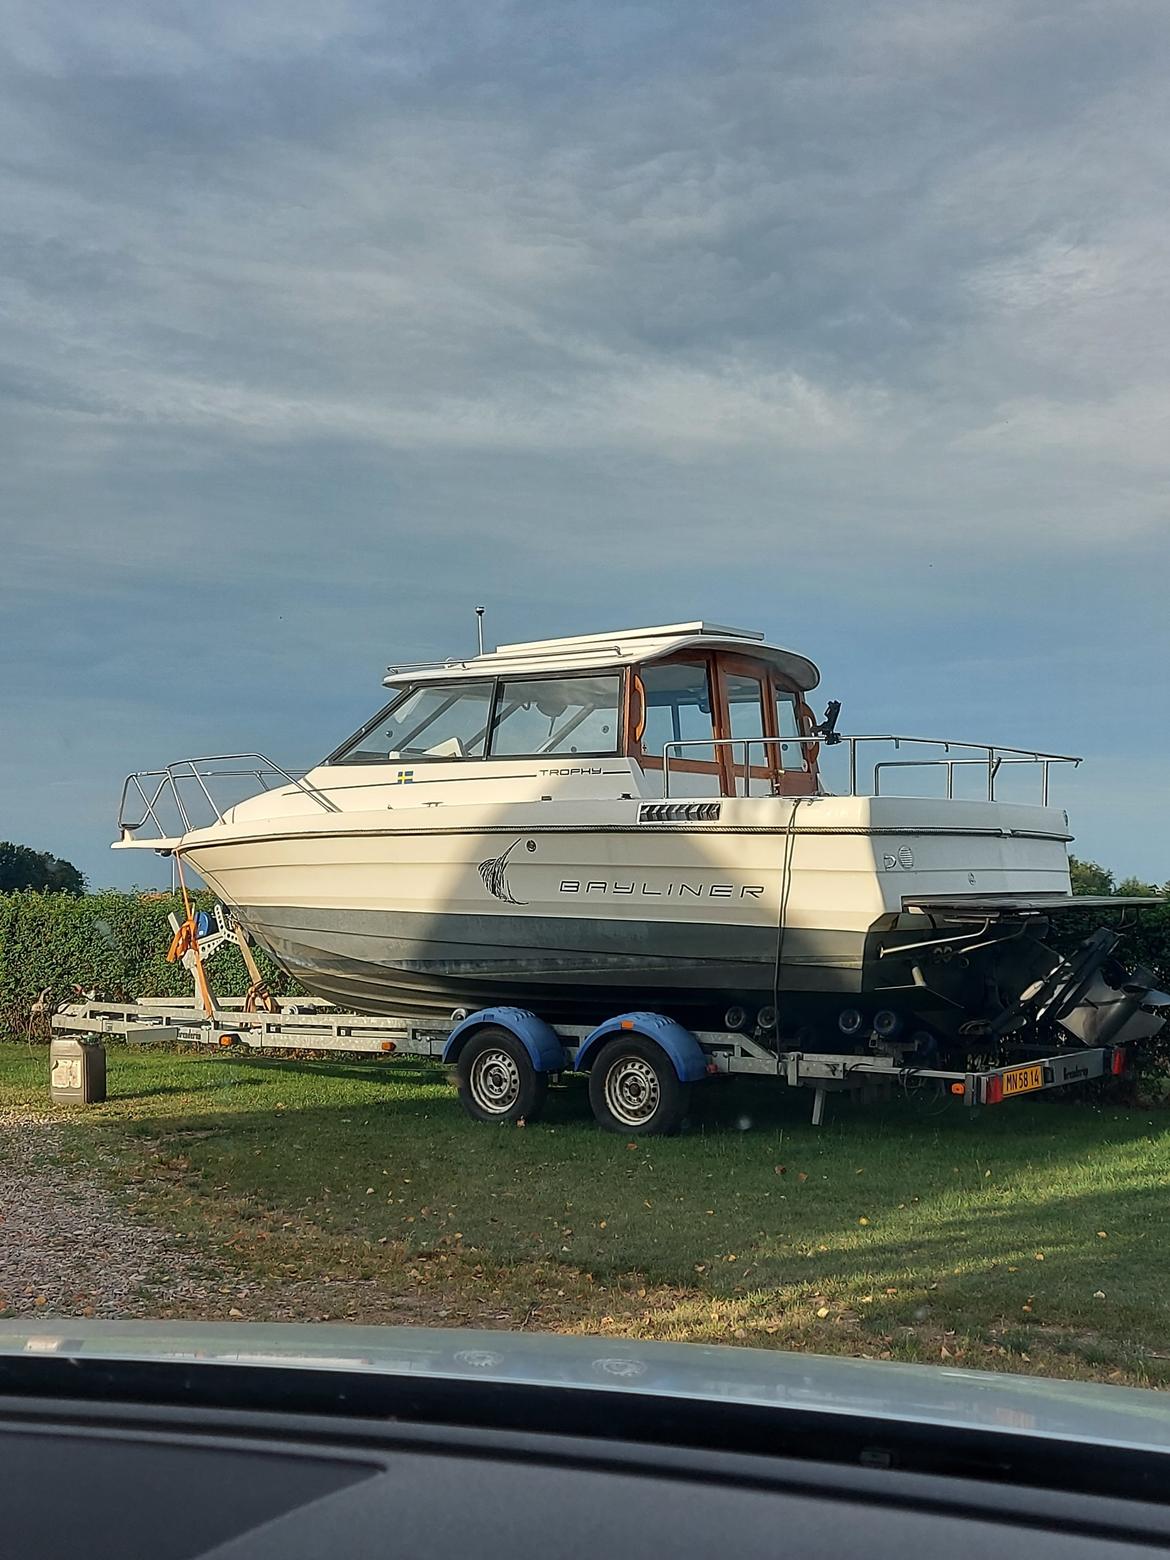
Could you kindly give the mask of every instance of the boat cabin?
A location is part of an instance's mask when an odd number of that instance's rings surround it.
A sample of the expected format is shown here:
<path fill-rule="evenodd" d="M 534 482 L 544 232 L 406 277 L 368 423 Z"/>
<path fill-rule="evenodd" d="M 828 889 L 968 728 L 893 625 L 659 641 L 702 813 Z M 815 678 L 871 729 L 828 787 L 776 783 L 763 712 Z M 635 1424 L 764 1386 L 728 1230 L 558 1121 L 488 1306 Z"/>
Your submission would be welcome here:
<path fill-rule="evenodd" d="M 586 759 L 625 758 L 662 782 L 646 789 L 675 796 L 800 795 L 817 791 L 817 743 L 809 741 L 817 721 L 805 698 L 820 680 L 816 666 L 802 655 L 766 644 L 758 633 L 697 622 L 509 645 L 468 659 L 389 668 L 385 682 L 395 693 L 390 703 L 325 761 L 328 765 L 427 764 L 556 757 L 572 764 Z"/>

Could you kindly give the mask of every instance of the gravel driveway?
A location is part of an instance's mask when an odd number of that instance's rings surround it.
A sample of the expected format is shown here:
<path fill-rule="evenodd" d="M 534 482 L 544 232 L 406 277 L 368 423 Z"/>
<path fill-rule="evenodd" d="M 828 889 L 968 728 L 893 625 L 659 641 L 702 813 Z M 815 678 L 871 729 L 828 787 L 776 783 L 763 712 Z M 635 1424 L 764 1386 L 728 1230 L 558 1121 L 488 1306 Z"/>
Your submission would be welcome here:
<path fill-rule="evenodd" d="M 91 1143 L 92 1169 L 70 1161 L 67 1125 L 59 1115 L 27 1108 L 0 1108 L 0 1314 L 154 1318 L 419 1322 L 420 1302 L 413 1297 L 385 1293 L 369 1280 L 332 1280 L 327 1276 L 268 1282 L 243 1274 L 227 1251 L 186 1242 L 182 1235 L 146 1220 L 111 1188 L 118 1162 Z"/>
<path fill-rule="evenodd" d="M 58 1117 L 28 1109 L 0 1109 L 0 1313 L 59 1314 L 131 1317 L 226 1309 L 221 1280 L 214 1283 L 198 1259 L 176 1235 L 135 1218 L 103 1184 L 103 1177 L 82 1172 L 63 1163 L 66 1129 Z"/>

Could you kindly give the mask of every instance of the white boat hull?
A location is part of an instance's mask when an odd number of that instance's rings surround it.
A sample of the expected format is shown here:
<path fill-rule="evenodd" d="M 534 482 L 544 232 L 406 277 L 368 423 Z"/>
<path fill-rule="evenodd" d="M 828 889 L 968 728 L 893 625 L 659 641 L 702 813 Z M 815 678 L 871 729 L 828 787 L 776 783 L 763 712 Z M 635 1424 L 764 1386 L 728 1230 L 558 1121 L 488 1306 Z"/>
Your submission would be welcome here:
<path fill-rule="evenodd" d="M 281 966 L 314 993 L 360 1011 L 448 1014 L 454 1007 L 504 1002 L 533 1007 L 549 1017 L 588 1019 L 642 1006 L 695 1021 L 718 1022 L 729 1005 L 758 1011 L 778 994 L 815 994 L 838 1002 L 865 989 L 876 936 L 923 920 L 903 913 L 904 898 L 925 892 L 1068 892 L 1063 816 L 1043 809 L 995 807 L 994 827 L 981 803 L 829 797 L 804 800 L 794 814 L 792 799 L 724 799 L 717 822 L 646 823 L 640 801 L 516 803 L 492 806 L 397 807 L 393 812 L 301 815 L 261 827 L 251 814 L 186 837 L 180 851 Z"/>

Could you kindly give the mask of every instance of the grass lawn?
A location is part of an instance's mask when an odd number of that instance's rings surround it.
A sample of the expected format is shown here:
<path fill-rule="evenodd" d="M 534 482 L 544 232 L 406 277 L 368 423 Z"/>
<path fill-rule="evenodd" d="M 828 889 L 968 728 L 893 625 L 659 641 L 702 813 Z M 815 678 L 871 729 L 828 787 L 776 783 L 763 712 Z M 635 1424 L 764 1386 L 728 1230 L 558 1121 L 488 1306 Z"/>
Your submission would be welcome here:
<path fill-rule="evenodd" d="M 1081 1101 L 1017 1103 L 972 1114 L 959 1103 L 930 1111 L 911 1101 L 864 1107 L 831 1100 L 825 1127 L 808 1125 L 809 1096 L 749 1081 L 711 1085 L 693 1130 L 680 1138 L 628 1141 L 593 1126 L 579 1079 L 552 1092 L 547 1120 L 527 1128 L 478 1126 L 464 1116 L 442 1068 L 409 1059 L 285 1061 L 243 1053 L 187 1054 L 109 1047 L 110 1102 L 67 1114 L 70 1150 L 83 1163 L 96 1135 L 113 1156 L 127 1197 L 257 1283 L 257 1298 L 243 1313 L 256 1319 L 283 1278 L 318 1278 L 313 1317 L 519 1326 L 764 1345 L 1170 1385 L 1170 1113 L 1130 1111 Z M 47 1101 L 47 1051 L 0 1044 L 0 1104 Z"/>

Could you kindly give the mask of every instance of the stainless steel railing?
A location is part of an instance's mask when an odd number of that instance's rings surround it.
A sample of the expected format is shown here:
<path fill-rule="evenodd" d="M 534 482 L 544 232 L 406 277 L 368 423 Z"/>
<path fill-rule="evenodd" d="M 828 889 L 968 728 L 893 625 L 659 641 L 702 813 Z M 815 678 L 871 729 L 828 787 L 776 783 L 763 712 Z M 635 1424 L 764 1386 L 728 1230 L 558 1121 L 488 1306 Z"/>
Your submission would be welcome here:
<path fill-rule="evenodd" d="M 881 775 L 891 769 L 942 769 L 946 776 L 945 798 L 953 800 L 956 768 L 977 767 L 986 771 L 986 800 L 996 801 L 996 782 L 1003 768 L 1018 765 L 1036 766 L 1040 773 L 1041 805 L 1049 805 L 1051 765 L 1060 764 L 1080 765 L 1080 757 L 988 744 L 891 734 L 832 735 L 675 740 L 666 744 L 663 750 L 664 796 L 671 796 L 671 756 L 682 760 L 685 750 L 701 749 L 707 754 L 721 748 L 730 749 L 738 788 L 741 771 L 745 794 L 749 794 L 752 775 L 751 749 L 761 749 L 761 757 L 756 767 L 767 767 L 768 748 L 786 745 L 843 747 L 848 754 L 848 795 L 881 795 Z M 871 788 L 863 793 L 858 791 L 859 747 L 865 744 L 890 744 L 896 752 L 907 746 L 924 746 L 942 750 L 942 755 L 934 757 L 877 760 L 873 765 Z M 951 756 L 957 751 L 964 754 L 974 753 L 982 756 Z M 735 749 L 742 755 L 736 765 Z"/>
<path fill-rule="evenodd" d="M 153 823 L 160 838 L 170 837 L 159 811 L 172 806 L 184 833 L 205 825 L 202 819 L 194 823 L 183 793 L 183 786 L 193 781 L 211 814 L 208 824 L 221 821 L 225 810 L 213 795 L 209 784 L 229 779 L 254 779 L 263 791 L 273 789 L 270 776 L 291 785 L 325 811 L 337 813 L 341 809 L 326 795 L 263 755 L 255 753 L 238 753 L 184 759 L 160 769 L 135 772 L 127 776 L 124 782 L 119 805 L 118 826 L 123 839 L 131 838 L 149 822 Z M 218 767 L 225 764 L 244 765 L 249 767 L 227 769 Z M 130 805 L 135 805 L 135 818 L 127 817 Z"/>

